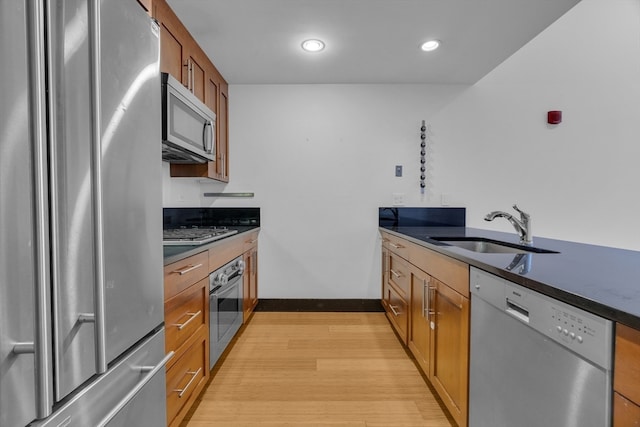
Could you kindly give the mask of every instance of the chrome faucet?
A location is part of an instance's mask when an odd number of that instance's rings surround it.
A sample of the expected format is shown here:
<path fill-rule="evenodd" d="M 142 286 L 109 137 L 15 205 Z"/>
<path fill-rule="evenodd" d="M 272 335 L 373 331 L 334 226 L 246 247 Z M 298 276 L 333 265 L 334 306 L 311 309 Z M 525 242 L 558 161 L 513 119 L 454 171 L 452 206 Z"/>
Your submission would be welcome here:
<path fill-rule="evenodd" d="M 522 211 L 514 203 L 513 207 L 520 215 L 520 220 L 517 219 L 512 215 L 508 213 L 500 211 L 493 211 L 486 215 L 484 219 L 487 221 L 491 221 L 498 217 L 503 217 L 509 221 L 514 226 L 520 237 L 520 243 L 526 245 L 532 245 L 531 224 L 530 215 Z"/>

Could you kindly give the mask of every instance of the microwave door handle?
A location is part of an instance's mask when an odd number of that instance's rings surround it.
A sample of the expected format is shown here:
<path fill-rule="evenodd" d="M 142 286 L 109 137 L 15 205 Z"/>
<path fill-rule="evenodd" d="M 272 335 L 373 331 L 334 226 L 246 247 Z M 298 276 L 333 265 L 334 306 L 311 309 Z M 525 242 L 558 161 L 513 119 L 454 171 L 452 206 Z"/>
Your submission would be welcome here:
<path fill-rule="evenodd" d="M 208 120 L 206 120 L 204 125 L 203 132 L 203 146 L 204 150 L 208 153 L 212 153 L 213 143 L 213 129 L 212 122 Z M 209 132 L 207 132 L 207 129 L 209 129 Z"/>
<path fill-rule="evenodd" d="M 215 159 L 215 154 L 216 148 L 215 150 L 214 131 L 214 123 L 216 122 L 210 122 L 209 130 L 210 134 L 210 151 L 214 156 Z"/>

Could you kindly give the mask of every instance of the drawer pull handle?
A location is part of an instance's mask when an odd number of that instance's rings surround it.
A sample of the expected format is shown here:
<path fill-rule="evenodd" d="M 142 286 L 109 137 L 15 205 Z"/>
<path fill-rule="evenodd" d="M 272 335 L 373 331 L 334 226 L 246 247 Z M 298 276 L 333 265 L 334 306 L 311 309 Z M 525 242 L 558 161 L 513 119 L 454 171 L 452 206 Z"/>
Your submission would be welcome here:
<path fill-rule="evenodd" d="M 203 265 L 201 262 L 200 264 L 188 266 L 182 269 L 173 271 L 173 273 L 177 273 L 181 275 L 187 274 L 188 273 L 203 266 Z"/>
<path fill-rule="evenodd" d="M 174 389 L 174 393 L 175 392 L 179 393 L 178 397 L 182 399 L 183 396 L 198 376 L 202 369 L 203 368 L 198 368 L 198 370 L 194 372 L 195 371 L 187 371 L 186 375 L 192 375 L 191 379 L 186 385 L 183 389 Z"/>
<path fill-rule="evenodd" d="M 428 319 L 430 309 L 429 306 L 429 292 L 428 292 L 430 280 L 426 279 L 423 279 L 423 285 L 422 306 L 422 314 L 423 318 Z"/>
<path fill-rule="evenodd" d="M 389 245 L 396 249 L 403 249 L 404 247 L 405 246 L 399 245 L 397 245 L 393 243 L 389 243 Z"/>
<path fill-rule="evenodd" d="M 404 276 L 402 274 L 397 272 L 392 269 L 390 269 L 390 271 L 396 278 L 400 278 Z"/>
<path fill-rule="evenodd" d="M 187 312 L 185 314 L 190 316 L 190 318 L 185 322 L 181 324 L 174 324 L 172 325 L 178 327 L 178 331 L 183 329 L 191 322 L 195 319 L 201 314 L 201 310 L 198 311 L 194 313 Z"/>
<path fill-rule="evenodd" d="M 400 314 L 402 314 L 397 311 L 396 310 L 397 307 L 391 304 L 389 304 L 389 307 L 390 309 L 396 317 L 400 315 Z"/>
<path fill-rule="evenodd" d="M 257 242 L 258 240 L 259 239 L 254 239 L 249 241 L 245 242 L 248 244 L 253 244 Z"/>

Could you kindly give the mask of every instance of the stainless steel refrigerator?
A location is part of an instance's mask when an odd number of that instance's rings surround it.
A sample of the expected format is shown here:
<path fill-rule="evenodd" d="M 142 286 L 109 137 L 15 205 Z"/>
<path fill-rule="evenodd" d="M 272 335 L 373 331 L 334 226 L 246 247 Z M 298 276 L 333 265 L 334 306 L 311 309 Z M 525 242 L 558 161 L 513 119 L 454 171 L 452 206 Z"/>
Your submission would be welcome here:
<path fill-rule="evenodd" d="M 162 225 L 159 45 L 158 28 L 135 1 L 77 0 L 1 0 L 0 5 L 0 249 L 0 427 L 35 425 L 58 426 L 166 426 L 164 364 L 170 355 L 165 355 L 163 319 Z"/>

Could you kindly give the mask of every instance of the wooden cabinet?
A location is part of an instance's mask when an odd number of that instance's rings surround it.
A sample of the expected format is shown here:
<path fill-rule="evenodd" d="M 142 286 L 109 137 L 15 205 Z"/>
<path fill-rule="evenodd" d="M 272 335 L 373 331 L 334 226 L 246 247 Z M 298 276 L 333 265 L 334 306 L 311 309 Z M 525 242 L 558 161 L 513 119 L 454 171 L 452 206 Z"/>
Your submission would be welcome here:
<path fill-rule="evenodd" d="M 161 45 L 160 64 L 161 71 L 171 74 L 208 106 L 216 115 L 216 133 L 215 137 L 216 153 L 216 161 L 199 164 L 171 164 L 170 171 L 172 177 L 190 177 L 209 178 L 225 182 L 229 181 L 228 153 L 228 84 L 186 28 L 172 10 L 165 0 L 153 0 L 152 7 L 152 15 L 159 21 Z"/>
<path fill-rule="evenodd" d="M 208 334 L 197 333 L 187 343 L 185 350 L 174 356 L 172 365 L 166 369 L 167 418 L 169 427 L 179 426 L 206 383 L 209 377 L 208 357 L 209 349 Z M 203 327 L 201 331 L 208 332 Z"/>
<path fill-rule="evenodd" d="M 613 424 L 614 427 L 623 427 L 640 426 L 640 331 L 619 323 L 615 325 L 616 327 L 614 374 Z"/>
<path fill-rule="evenodd" d="M 164 0 L 154 0 L 152 9 L 154 18 L 158 20 L 160 27 L 160 39 L 161 43 L 160 64 L 161 71 L 169 73 L 179 81 L 193 93 L 203 102 L 205 102 L 205 64 L 208 60 L 186 28 Z"/>
<path fill-rule="evenodd" d="M 208 360 L 209 356 L 209 309 L 208 252 L 205 251 L 164 267 L 165 301 L 164 307 L 165 315 L 165 347 L 167 352 L 174 351 L 174 355 L 166 365 L 167 383 L 167 418 L 169 427 L 179 425 L 209 378 Z"/>
<path fill-rule="evenodd" d="M 408 309 L 408 304 L 405 298 L 399 293 L 395 287 L 387 285 L 385 298 L 387 302 L 387 316 L 401 340 L 406 346 L 407 342 L 407 335 L 409 318 Z"/>
<path fill-rule="evenodd" d="M 208 325 L 208 296 L 209 288 L 208 277 L 205 278 L 174 297 L 170 298 L 165 301 L 165 324 L 166 352 L 173 351 L 177 351 L 189 338 L 195 334 L 200 327 Z"/>
<path fill-rule="evenodd" d="M 186 29 L 164 0 L 160 0 L 153 1 L 152 12 L 153 17 L 158 21 L 160 28 L 160 70 L 170 74 L 179 81 L 185 84 L 185 80 L 183 72 L 183 62 L 189 57 L 188 53 L 189 49 L 189 38 Z"/>
<path fill-rule="evenodd" d="M 243 256 L 245 264 L 244 280 L 243 285 L 243 322 L 246 323 L 250 317 L 258 302 L 258 248 L 257 244 L 258 232 L 254 233 L 251 233 L 245 241 L 244 251 L 245 251 Z"/>
<path fill-rule="evenodd" d="M 224 81 L 220 81 L 219 104 L 219 113 L 217 117 L 217 132 L 216 147 L 217 151 L 216 174 L 218 180 L 228 182 L 229 178 L 229 169 L 228 158 L 229 144 L 228 121 L 228 84 Z"/>
<path fill-rule="evenodd" d="M 459 426 L 467 426 L 468 413 L 469 320 L 469 268 L 466 264 L 393 235 L 382 232 L 383 244 L 383 290 L 382 303 L 395 330 L 411 351 L 419 365 L 438 393 L 447 408 Z"/>
<path fill-rule="evenodd" d="M 408 339 L 408 346 L 425 374 L 430 373 L 431 348 L 430 347 L 431 339 L 430 316 L 434 311 L 430 304 L 431 281 L 431 277 L 423 271 L 412 265 L 410 283 L 411 281 L 411 305 L 410 314 L 411 322 Z"/>
<path fill-rule="evenodd" d="M 246 321 L 257 304 L 257 241 L 259 229 L 249 233 L 232 236 L 217 243 L 209 249 L 168 265 L 164 266 L 164 282 L 165 344 L 166 352 L 176 352 L 166 365 L 167 420 L 170 427 L 179 426 L 210 378 L 209 359 L 209 274 L 237 257 L 242 256 L 248 261 L 245 279 L 244 321 Z"/>
<path fill-rule="evenodd" d="M 431 336 L 431 360 L 429 377 L 433 385 L 459 426 L 467 426 L 468 401 L 469 332 L 469 298 L 463 296 L 450 287 L 436 279 L 432 279 L 430 287 L 432 294 L 431 303 L 433 307 L 432 319 L 430 325 L 432 329 Z"/>
<path fill-rule="evenodd" d="M 409 264 L 396 251 L 399 247 L 389 239 L 383 241 L 383 246 L 385 257 L 383 261 L 383 286 L 382 301 L 388 318 L 402 342 L 406 345 L 408 342 L 409 318 L 410 280 L 410 275 Z"/>

